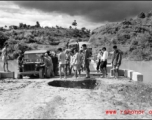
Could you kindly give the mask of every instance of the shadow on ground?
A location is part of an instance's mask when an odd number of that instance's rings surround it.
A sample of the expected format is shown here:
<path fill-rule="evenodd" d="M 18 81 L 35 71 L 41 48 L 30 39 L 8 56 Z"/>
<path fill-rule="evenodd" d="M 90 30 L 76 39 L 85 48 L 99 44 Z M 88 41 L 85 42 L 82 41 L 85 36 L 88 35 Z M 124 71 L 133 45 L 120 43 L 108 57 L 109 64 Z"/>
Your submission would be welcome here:
<path fill-rule="evenodd" d="M 56 87 L 60 87 L 71 88 L 86 89 L 94 89 L 97 85 L 98 84 L 96 79 L 92 79 L 94 78 L 90 79 L 77 80 L 73 81 L 75 80 L 68 81 L 70 80 L 55 80 L 48 83 L 48 85 Z"/>

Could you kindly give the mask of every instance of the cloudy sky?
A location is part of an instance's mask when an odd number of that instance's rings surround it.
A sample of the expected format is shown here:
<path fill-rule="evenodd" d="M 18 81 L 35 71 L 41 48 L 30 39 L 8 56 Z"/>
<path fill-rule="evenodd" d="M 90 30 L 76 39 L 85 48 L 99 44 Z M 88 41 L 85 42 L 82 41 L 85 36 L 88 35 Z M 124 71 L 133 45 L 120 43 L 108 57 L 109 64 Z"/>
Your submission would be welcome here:
<path fill-rule="evenodd" d="M 64 27 L 69 27 L 74 20 L 77 20 L 78 26 L 77 25 L 78 28 L 85 27 L 92 30 L 93 29 L 102 25 L 108 22 L 118 22 L 125 19 L 126 18 L 134 17 L 135 16 L 141 12 L 148 12 L 152 10 L 152 2 L 150 1 L 0 1 L 0 26 L 11 25 L 17 25 L 22 22 L 31 25 L 35 25 L 36 21 L 40 22 L 41 26 L 56 26 L 56 25 Z"/>

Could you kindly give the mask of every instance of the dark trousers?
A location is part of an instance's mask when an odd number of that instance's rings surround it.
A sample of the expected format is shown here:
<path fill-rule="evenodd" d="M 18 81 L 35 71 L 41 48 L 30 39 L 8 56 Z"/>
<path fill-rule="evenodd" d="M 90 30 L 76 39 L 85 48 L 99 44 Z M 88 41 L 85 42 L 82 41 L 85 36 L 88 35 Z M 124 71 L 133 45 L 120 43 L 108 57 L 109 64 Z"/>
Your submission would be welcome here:
<path fill-rule="evenodd" d="M 90 66 L 89 62 L 86 62 L 84 68 L 85 66 L 86 76 L 87 77 L 91 76 L 90 75 L 90 69 L 89 64 Z"/>
<path fill-rule="evenodd" d="M 97 68 L 96 66 L 97 71 L 99 71 L 101 61 L 100 63 L 100 59 L 97 64 Z"/>
<path fill-rule="evenodd" d="M 53 69 L 55 77 L 57 74 L 58 76 L 58 64 L 54 65 L 53 64 Z"/>

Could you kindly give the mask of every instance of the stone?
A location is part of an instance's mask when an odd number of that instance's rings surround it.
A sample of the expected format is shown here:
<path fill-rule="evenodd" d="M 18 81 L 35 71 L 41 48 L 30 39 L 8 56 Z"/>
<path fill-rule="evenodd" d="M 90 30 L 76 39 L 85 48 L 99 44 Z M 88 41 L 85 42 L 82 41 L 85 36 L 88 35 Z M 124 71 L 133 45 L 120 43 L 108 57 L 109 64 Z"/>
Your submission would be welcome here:
<path fill-rule="evenodd" d="M 107 65 L 107 73 L 110 73 L 110 70 L 113 68 L 112 65 Z"/>
<path fill-rule="evenodd" d="M 143 79 L 143 75 L 141 73 L 137 72 L 133 72 L 132 75 L 132 80 L 135 81 L 141 81 L 142 83 Z"/>
<path fill-rule="evenodd" d="M 124 76 L 125 74 L 125 70 L 123 69 L 119 69 L 118 73 L 120 77 L 121 76 Z M 110 76 L 113 77 L 114 75 L 114 69 L 111 69 L 110 72 Z"/>
<path fill-rule="evenodd" d="M 3 78 L 13 78 L 14 80 L 15 76 L 15 73 L 13 72 L 0 72 L 0 77 Z"/>
<path fill-rule="evenodd" d="M 130 79 L 131 81 L 132 79 L 132 73 L 135 71 L 131 70 L 125 70 L 124 76 Z"/>

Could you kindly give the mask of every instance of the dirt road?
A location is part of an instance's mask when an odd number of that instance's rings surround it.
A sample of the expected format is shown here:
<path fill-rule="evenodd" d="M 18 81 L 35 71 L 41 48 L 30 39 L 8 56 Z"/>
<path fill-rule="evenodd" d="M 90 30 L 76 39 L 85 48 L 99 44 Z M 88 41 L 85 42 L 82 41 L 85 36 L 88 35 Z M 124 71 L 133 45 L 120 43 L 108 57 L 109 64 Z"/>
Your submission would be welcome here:
<path fill-rule="evenodd" d="M 65 81 L 66 80 L 58 80 L 58 78 L 52 79 L 34 79 L 12 80 L 6 80 L 0 81 L 1 86 L 0 89 L 0 118 L 3 119 L 37 119 L 69 119 L 67 118 L 76 119 L 88 119 L 92 118 L 96 119 L 111 118 L 151 118 L 151 116 L 147 113 L 140 115 L 120 114 L 120 110 L 132 109 L 146 109 L 146 110 L 150 109 L 149 102 L 145 103 L 145 102 L 139 104 L 139 101 L 136 102 L 135 99 L 136 98 L 134 94 L 138 95 L 136 91 L 132 85 L 137 83 L 130 82 L 127 80 L 101 79 L 93 77 L 95 78 L 88 80 L 83 79 L 85 78 L 80 78 L 76 80 L 69 78 Z M 114 115 L 106 114 L 106 110 L 115 110 L 118 112 Z M 137 87 L 137 91 L 141 92 L 140 91 L 141 86 Z M 130 99 L 130 95 L 134 95 L 134 99 Z"/>

